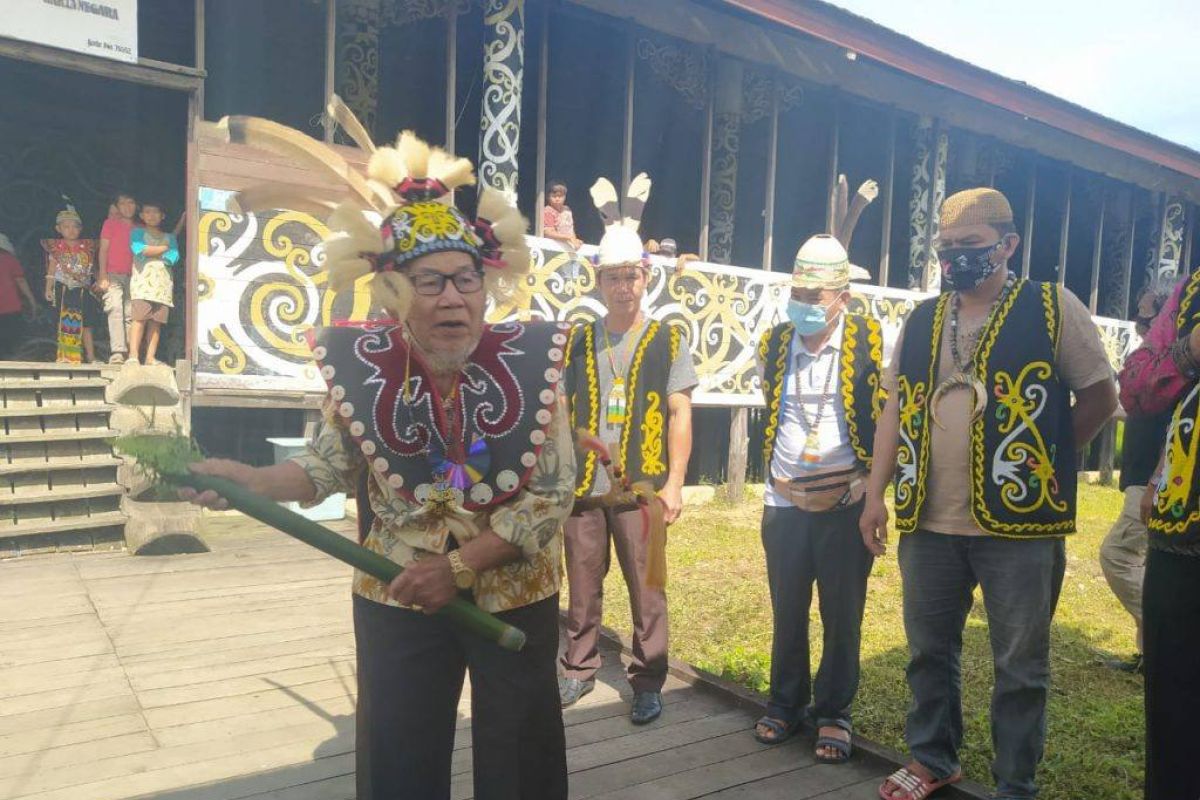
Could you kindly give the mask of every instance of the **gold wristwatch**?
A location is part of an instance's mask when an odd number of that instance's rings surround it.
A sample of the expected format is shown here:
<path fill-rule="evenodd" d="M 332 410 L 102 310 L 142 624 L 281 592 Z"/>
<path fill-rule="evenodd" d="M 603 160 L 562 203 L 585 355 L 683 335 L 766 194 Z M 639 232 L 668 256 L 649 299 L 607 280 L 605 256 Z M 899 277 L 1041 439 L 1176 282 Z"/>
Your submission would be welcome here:
<path fill-rule="evenodd" d="M 452 570 L 454 582 L 458 589 L 463 590 L 472 588 L 476 579 L 476 573 L 463 560 L 460 551 L 456 550 L 451 550 L 448 554 L 448 559 Z"/>

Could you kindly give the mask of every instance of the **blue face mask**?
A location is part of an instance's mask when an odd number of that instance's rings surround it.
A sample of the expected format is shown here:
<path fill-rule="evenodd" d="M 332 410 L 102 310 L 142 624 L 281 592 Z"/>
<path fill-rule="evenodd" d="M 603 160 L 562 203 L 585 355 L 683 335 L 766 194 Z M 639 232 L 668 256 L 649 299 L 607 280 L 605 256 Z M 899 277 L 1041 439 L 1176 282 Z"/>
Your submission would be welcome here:
<path fill-rule="evenodd" d="M 788 318 L 799 335 L 806 336 L 816 334 L 829 324 L 825 305 L 804 303 L 796 300 L 789 300 L 787 311 Z"/>

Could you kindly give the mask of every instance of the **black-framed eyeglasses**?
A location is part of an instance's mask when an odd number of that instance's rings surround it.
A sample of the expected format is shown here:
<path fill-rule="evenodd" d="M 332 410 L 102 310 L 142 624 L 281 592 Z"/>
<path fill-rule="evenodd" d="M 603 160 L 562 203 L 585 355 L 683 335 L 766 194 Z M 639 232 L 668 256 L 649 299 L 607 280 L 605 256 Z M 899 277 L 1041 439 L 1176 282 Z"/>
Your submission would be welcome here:
<path fill-rule="evenodd" d="M 484 276 L 482 270 L 472 269 L 458 272 L 451 275 L 435 272 L 420 272 L 407 275 L 418 295 L 434 297 L 442 294 L 448 282 L 452 282 L 456 290 L 461 294 L 472 294 L 481 290 L 484 284 Z"/>

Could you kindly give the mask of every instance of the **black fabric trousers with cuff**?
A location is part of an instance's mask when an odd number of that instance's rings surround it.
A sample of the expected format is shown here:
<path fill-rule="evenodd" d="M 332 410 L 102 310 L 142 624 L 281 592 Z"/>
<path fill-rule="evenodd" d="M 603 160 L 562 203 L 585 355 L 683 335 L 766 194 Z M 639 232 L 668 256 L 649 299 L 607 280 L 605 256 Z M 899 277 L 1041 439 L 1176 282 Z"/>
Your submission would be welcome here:
<path fill-rule="evenodd" d="M 817 726 L 836 726 L 851 731 L 851 706 L 859 684 L 861 626 L 865 603 L 867 582 L 874 558 L 863 544 L 858 525 L 863 506 L 861 501 L 843 509 L 821 513 L 806 512 L 794 507 L 764 507 L 762 531 L 774 620 L 770 696 L 766 714 L 793 726 L 803 721 L 805 715 Z M 810 666 L 809 617 L 814 582 L 817 586 L 823 631 L 823 652 L 814 683 Z"/>
<path fill-rule="evenodd" d="M 356 764 L 358 800 L 447 800 L 451 795 L 451 765 L 464 675 L 470 673 L 474 796 L 478 800 L 566 800 L 567 794 L 565 739 L 557 681 L 558 595 L 495 616 L 527 633 L 527 644 L 521 652 L 510 652 L 479 636 L 456 627 L 447 618 L 376 603 L 356 595 L 353 600 L 358 676 Z"/>

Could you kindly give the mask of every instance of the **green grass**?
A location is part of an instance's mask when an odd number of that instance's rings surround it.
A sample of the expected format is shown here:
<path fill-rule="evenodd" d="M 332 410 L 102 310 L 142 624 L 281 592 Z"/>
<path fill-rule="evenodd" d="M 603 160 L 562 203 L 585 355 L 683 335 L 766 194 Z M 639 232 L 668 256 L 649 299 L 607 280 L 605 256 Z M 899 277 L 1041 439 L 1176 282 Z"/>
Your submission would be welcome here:
<path fill-rule="evenodd" d="M 1097 561 L 1101 540 L 1121 510 L 1121 494 L 1114 489 L 1084 485 L 1079 494 L 1079 533 L 1069 538 L 1067 572 L 1052 634 L 1052 686 L 1046 754 L 1039 776 L 1043 799 L 1058 800 L 1092 797 L 1120 800 L 1141 797 L 1143 752 L 1142 679 L 1114 672 L 1099 663 L 1106 657 L 1134 651 L 1134 625 L 1107 587 Z M 683 520 L 671 528 L 668 555 L 672 656 L 761 692 L 768 687 L 771 635 L 771 616 L 759 529 L 761 502 L 750 497 L 738 507 L 718 502 L 686 509 Z M 901 612 L 901 591 L 894 540 L 888 554 L 875 562 L 869 586 L 862 644 L 863 675 L 855 710 L 856 729 L 869 738 L 904 752 L 903 727 L 909 696 L 904 676 L 907 654 Z M 962 760 L 966 776 L 990 786 L 991 749 L 988 722 L 992 674 L 985 615 L 978 591 L 963 640 L 963 701 L 966 729 Z M 627 634 L 630 626 L 627 596 L 615 558 L 605 586 L 604 624 Z M 820 658 L 821 628 L 814 601 L 811 631 L 813 665 Z"/>

